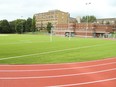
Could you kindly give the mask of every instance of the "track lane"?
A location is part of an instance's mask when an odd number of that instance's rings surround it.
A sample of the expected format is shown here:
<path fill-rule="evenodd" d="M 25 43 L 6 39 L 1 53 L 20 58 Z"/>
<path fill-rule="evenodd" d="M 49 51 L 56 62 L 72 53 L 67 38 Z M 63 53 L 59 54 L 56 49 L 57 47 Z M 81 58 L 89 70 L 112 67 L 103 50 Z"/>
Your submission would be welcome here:
<path fill-rule="evenodd" d="M 70 84 L 79 83 L 88 82 L 100 80 L 106 79 L 113 78 L 115 77 L 116 79 L 116 70 L 110 70 L 110 71 L 95 73 L 91 74 L 93 73 L 80 75 L 62 77 L 52 78 L 45 78 L 37 79 L 39 78 L 33 79 L 34 78 L 30 79 L 25 79 L 27 80 L 23 79 L 14 79 L 0 80 L 0 83 L 1 87 L 41 87 L 49 86 L 58 85 Z M 5 84 L 3 83 L 7 83 L 7 85 Z M 13 86 L 16 85 L 18 86 Z M 36 83 L 36 86 L 35 85 Z"/>
<path fill-rule="evenodd" d="M 72 84 L 91 83 L 89 84 L 77 85 L 74 87 L 109 87 L 114 87 L 115 82 L 116 84 L 116 66 L 115 61 L 116 63 L 116 58 L 112 58 L 110 59 L 106 59 L 95 61 L 75 63 L 60 64 L 56 64 L 34 65 L 0 65 L 0 87 L 38 87 L 55 86 L 60 86 Z M 108 79 L 112 79 L 113 77 L 115 80 L 111 80 L 107 81 Z M 15 72 L 11 70 L 19 70 Z M 73 87 L 75 86 L 67 86 L 69 87 Z M 7 70 L 10 71 L 12 72 L 7 72 Z M 108 81 L 108 86 L 106 85 Z M 27 71 L 30 70 L 32 71 Z M 64 71 L 63 69 L 64 67 Z M 34 70 L 36 71 L 33 71 Z M 40 71 L 37 71 L 38 70 Z M 25 77 L 22 77 L 23 76 Z"/>
<path fill-rule="evenodd" d="M 36 69 L 56 69 L 61 68 L 74 67 L 88 66 L 92 65 L 101 64 L 113 62 L 116 62 L 116 58 L 109 58 L 105 59 L 97 60 L 92 61 L 84 62 L 68 63 L 58 64 L 38 64 L 32 65 L 34 64 L 30 65 L 0 65 L 0 70 L 14 70 L 12 69 L 17 70 L 23 70 Z"/>
<path fill-rule="evenodd" d="M 61 69 L 62 70 L 56 70 L 42 71 L 37 70 L 33 71 L 35 70 L 27 71 L 22 71 L 24 70 L 20 71 L 21 70 L 14 72 L 10 71 L 6 72 L 2 71 L 4 72 L 0 72 L 0 78 L 3 77 L 29 77 L 27 76 L 32 77 L 38 76 L 36 77 L 49 76 L 53 76 L 62 75 L 73 74 L 77 74 L 87 72 L 94 72 L 102 70 L 113 69 L 111 68 L 116 68 L 116 63 L 109 63 L 106 65 L 107 64 L 96 66 L 85 67 L 73 68 L 74 67 L 65 70 Z"/>
<path fill-rule="evenodd" d="M 79 83 L 71 84 L 61 85 L 49 86 L 45 86 L 48 87 L 115 87 L 116 86 L 115 82 L 116 84 L 116 78 L 108 78 L 110 79 L 106 79 L 94 81 L 88 82 Z"/>

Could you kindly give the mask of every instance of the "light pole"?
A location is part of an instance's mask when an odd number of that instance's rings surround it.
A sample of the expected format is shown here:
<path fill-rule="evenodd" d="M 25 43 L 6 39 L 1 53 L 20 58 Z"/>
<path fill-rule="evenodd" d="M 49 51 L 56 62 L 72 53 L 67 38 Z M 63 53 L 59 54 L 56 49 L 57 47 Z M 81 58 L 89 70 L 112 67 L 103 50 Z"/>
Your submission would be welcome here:
<path fill-rule="evenodd" d="M 50 40 L 51 43 L 53 40 L 53 26 L 51 29 Z"/>
<path fill-rule="evenodd" d="M 71 35 L 70 26 L 70 17 L 68 13 L 68 28 L 69 34 L 68 32 L 69 41 L 71 39 Z"/>
<path fill-rule="evenodd" d="M 87 21 L 86 32 L 86 36 L 85 36 L 87 39 L 87 33 L 88 27 L 89 23 L 88 25 L 89 21 L 89 15 L 87 15 Z M 86 2 L 86 5 L 90 5 L 91 3 L 92 2 L 88 2 L 87 4 Z"/>
<path fill-rule="evenodd" d="M 106 26 L 105 38 L 108 38 L 108 31 L 107 33 L 108 27 Z"/>
<path fill-rule="evenodd" d="M 54 9 L 53 20 L 54 20 L 52 24 L 53 24 L 51 28 L 51 29 L 50 33 L 51 31 L 50 36 L 50 42 L 54 41 L 53 40 L 53 29 L 55 29 L 56 21 L 56 13 Z"/>

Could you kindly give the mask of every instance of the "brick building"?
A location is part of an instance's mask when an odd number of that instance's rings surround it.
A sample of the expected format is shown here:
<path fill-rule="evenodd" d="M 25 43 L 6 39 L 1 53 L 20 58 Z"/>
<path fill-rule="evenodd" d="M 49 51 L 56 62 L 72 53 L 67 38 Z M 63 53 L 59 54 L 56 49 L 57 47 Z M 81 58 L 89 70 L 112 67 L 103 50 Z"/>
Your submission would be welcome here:
<path fill-rule="evenodd" d="M 37 26 L 38 30 L 44 30 L 47 26 L 48 22 L 52 23 L 53 27 L 54 25 L 53 31 L 54 35 L 63 36 L 71 36 L 86 37 L 107 37 L 108 35 L 109 34 L 113 32 L 116 32 L 116 18 L 99 19 L 98 18 L 96 23 L 80 23 L 80 17 L 74 18 L 70 17 L 70 14 L 68 12 L 64 12 L 59 10 L 49 10 L 51 11 L 41 13 L 35 14 L 36 24 L 36 28 Z M 78 20 L 78 24 L 77 22 Z"/>
<path fill-rule="evenodd" d="M 68 24 L 68 22 L 70 15 L 68 12 L 64 12 L 59 10 L 49 10 L 51 11 L 41 13 L 35 14 L 36 23 L 36 27 L 39 29 L 37 30 L 42 29 L 43 29 L 47 27 L 47 23 L 49 22 L 52 23 L 53 27 L 54 26 L 58 24 Z"/>
<path fill-rule="evenodd" d="M 55 35 L 60 36 L 68 36 L 70 32 L 72 36 L 74 35 L 75 25 L 77 22 L 75 18 L 71 18 L 70 16 L 68 23 L 66 24 L 58 24 L 54 27 L 53 31 Z"/>
<path fill-rule="evenodd" d="M 116 24 L 116 18 L 100 18 L 102 19 L 97 19 L 96 22 L 100 24 Z"/>
<path fill-rule="evenodd" d="M 73 36 L 84 37 L 108 37 L 108 34 L 110 34 L 114 32 L 115 30 L 116 32 L 116 25 L 110 25 L 96 24 L 88 23 L 90 24 L 82 23 L 71 23 L 67 24 L 63 25 L 65 24 L 59 24 L 55 26 L 57 27 L 53 30 L 55 35 L 65 36 L 69 36 L 69 35 Z"/>

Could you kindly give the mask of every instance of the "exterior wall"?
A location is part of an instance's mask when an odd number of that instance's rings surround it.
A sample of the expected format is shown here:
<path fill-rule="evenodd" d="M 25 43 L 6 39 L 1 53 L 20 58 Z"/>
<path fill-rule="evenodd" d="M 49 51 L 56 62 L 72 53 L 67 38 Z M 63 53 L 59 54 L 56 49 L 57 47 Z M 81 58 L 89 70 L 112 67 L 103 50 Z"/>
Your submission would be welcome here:
<path fill-rule="evenodd" d="M 94 26 L 95 25 L 91 24 L 79 23 L 81 24 L 76 24 L 75 30 L 76 34 L 76 36 L 83 37 L 92 37 L 93 36 L 93 32 Z"/>
<path fill-rule="evenodd" d="M 112 25 L 113 27 L 113 32 L 116 32 L 116 24 Z"/>
<path fill-rule="evenodd" d="M 75 24 L 71 23 L 67 24 L 57 24 L 54 30 L 53 31 L 55 35 L 59 36 L 60 33 L 60 36 L 65 36 L 67 34 L 65 33 L 74 32 L 75 26 Z M 61 35 L 62 34 L 64 35 Z"/>
<path fill-rule="evenodd" d="M 102 33 L 113 32 L 112 27 L 114 26 L 108 25 L 96 25 L 96 33 Z"/>
<path fill-rule="evenodd" d="M 57 25 L 55 30 L 54 31 L 55 34 L 58 35 L 62 36 L 66 36 L 66 33 L 70 34 L 71 33 L 76 35 L 74 36 L 83 37 L 96 37 L 105 36 L 105 35 L 110 33 L 114 31 L 113 28 L 113 26 L 111 25 L 104 25 L 96 24 L 92 24 L 78 23 L 80 24 L 76 23 L 78 24 L 70 23 L 68 24 L 64 24 L 66 25 L 60 24 Z M 115 28 L 116 30 L 116 27 Z"/>
<path fill-rule="evenodd" d="M 97 19 L 97 23 L 102 24 L 109 24 L 107 23 L 112 24 L 116 24 L 116 18 L 105 18 L 103 19 Z"/>
<path fill-rule="evenodd" d="M 45 28 L 46 27 L 48 22 L 52 23 L 53 27 L 54 26 L 58 24 L 67 24 L 68 23 L 69 15 L 70 17 L 69 13 L 58 10 L 52 10 L 47 12 L 36 14 L 35 13 L 36 23 L 36 27 L 39 28 L 43 28 L 44 27 Z"/>

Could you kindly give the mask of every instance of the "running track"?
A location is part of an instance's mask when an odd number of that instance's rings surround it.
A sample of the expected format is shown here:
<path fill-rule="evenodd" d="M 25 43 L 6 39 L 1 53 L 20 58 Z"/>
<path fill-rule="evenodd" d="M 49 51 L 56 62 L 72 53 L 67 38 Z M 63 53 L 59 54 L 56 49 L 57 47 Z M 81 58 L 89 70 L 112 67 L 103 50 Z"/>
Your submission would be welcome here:
<path fill-rule="evenodd" d="M 109 59 L 105 59 L 94 61 L 83 62 L 75 63 L 57 64 L 47 64 L 29 65 L 0 65 L 0 87 L 116 87 L 116 58 L 107 58 Z"/>

